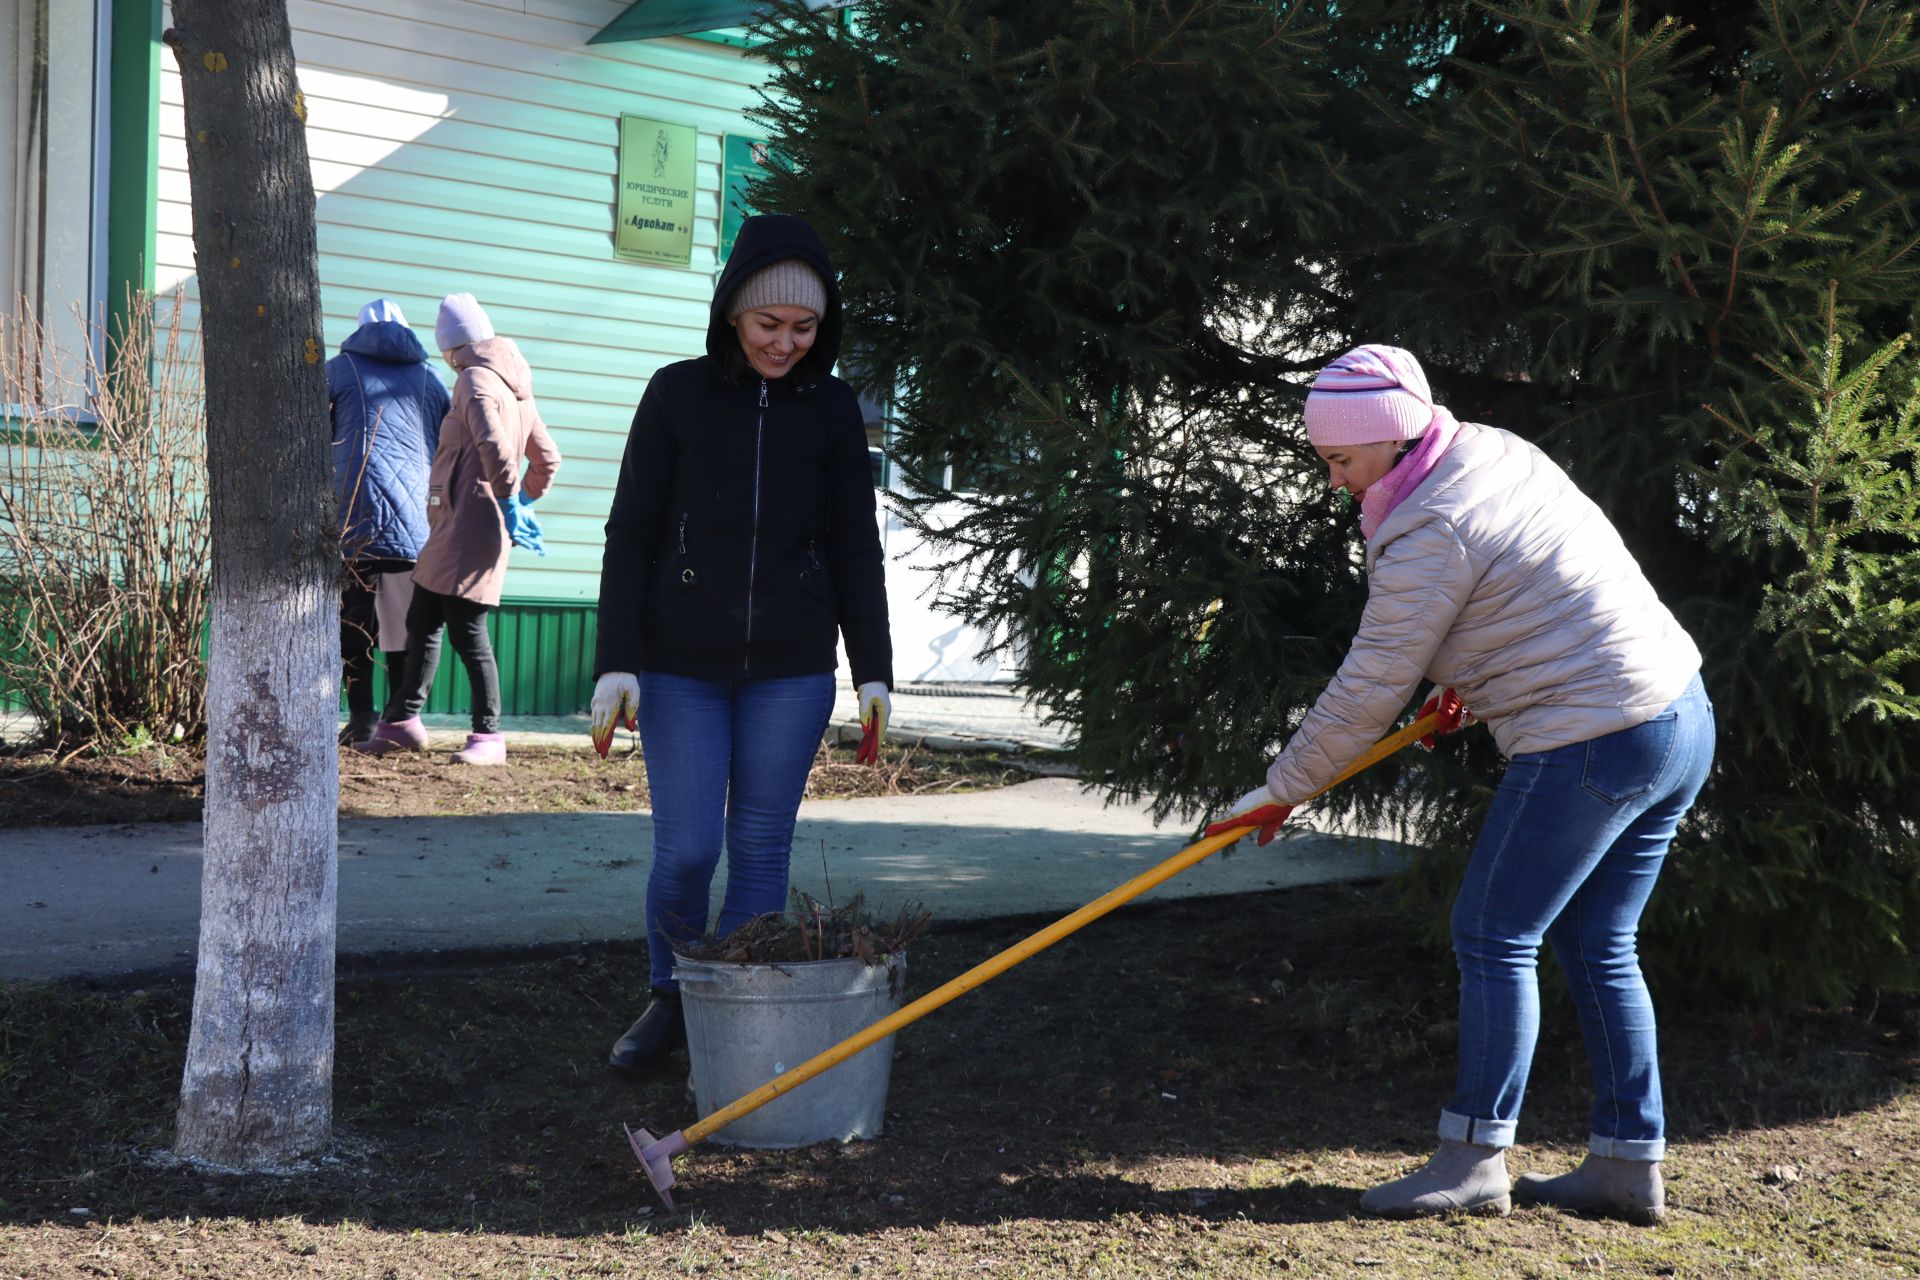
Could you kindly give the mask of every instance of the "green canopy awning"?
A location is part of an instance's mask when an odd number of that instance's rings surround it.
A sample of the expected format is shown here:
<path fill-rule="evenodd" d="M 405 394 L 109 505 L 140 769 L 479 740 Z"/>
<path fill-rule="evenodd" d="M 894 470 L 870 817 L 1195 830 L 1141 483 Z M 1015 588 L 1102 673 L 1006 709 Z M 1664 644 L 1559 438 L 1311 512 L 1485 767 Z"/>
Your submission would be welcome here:
<path fill-rule="evenodd" d="M 747 25 L 761 17 L 768 7 L 764 0 L 635 0 L 625 11 L 589 39 L 589 44 L 631 41 Z"/>
<path fill-rule="evenodd" d="M 761 19 L 772 7 L 768 0 L 634 0 L 621 14 L 590 38 L 589 44 L 632 41 L 665 36 L 684 35 L 747 26 Z M 850 8 L 856 0 L 806 0 L 807 7 L 814 10 Z"/>

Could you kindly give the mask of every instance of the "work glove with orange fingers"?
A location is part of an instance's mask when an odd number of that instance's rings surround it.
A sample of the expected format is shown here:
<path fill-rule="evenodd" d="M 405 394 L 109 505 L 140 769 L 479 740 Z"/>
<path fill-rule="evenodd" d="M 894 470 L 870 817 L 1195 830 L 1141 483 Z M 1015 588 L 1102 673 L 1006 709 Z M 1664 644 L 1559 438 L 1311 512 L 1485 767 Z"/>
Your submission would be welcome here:
<path fill-rule="evenodd" d="M 637 712 L 640 694 L 636 675 L 624 672 L 608 672 L 598 677 L 591 702 L 591 738 L 596 750 L 603 760 L 607 755 L 615 730 L 623 725 L 630 731 L 637 729 Z"/>
<path fill-rule="evenodd" d="M 885 682 L 874 681 L 861 684 L 856 691 L 856 703 L 863 732 L 861 741 L 856 753 L 856 763 L 877 766 L 879 762 L 879 750 L 891 712 L 890 696 Z"/>
<path fill-rule="evenodd" d="M 1250 792 L 1229 808 L 1229 816 L 1208 825 L 1204 833 L 1208 838 L 1238 828 L 1250 827 L 1258 830 L 1257 845 L 1264 846 L 1276 837 L 1279 828 L 1291 814 L 1294 806 L 1280 804 L 1265 785 Z"/>
<path fill-rule="evenodd" d="M 1450 687 L 1443 690 L 1436 690 L 1419 709 L 1416 720 L 1437 712 L 1439 719 L 1434 732 L 1417 740 L 1418 745 L 1429 752 L 1435 748 L 1435 737 L 1459 731 L 1468 721 L 1471 715 L 1465 709 L 1455 691 Z"/>

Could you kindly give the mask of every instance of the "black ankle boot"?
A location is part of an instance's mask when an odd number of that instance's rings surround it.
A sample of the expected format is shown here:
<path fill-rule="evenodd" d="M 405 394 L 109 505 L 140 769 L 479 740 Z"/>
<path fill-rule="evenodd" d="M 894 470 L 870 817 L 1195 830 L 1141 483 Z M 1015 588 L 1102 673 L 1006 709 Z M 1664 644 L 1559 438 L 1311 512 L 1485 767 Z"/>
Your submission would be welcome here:
<path fill-rule="evenodd" d="M 652 999 L 645 1012 L 614 1045 L 609 1055 L 609 1065 L 628 1074 L 646 1074 L 661 1063 L 671 1051 L 686 1044 L 685 1024 L 679 992 L 656 987 L 651 989 Z"/>

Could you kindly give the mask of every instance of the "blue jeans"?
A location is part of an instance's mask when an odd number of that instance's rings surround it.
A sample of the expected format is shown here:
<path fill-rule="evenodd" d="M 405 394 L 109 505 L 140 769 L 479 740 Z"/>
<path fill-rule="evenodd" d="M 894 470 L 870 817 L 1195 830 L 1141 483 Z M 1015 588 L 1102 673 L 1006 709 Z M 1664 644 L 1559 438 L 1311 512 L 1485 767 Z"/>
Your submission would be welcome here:
<path fill-rule="evenodd" d="M 709 679 L 642 671 L 638 720 L 653 806 L 654 856 L 648 883 L 646 913 L 651 985 L 672 990 L 673 945 L 699 938 L 706 932 L 712 878 L 725 842 L 728 883 L 715 933 L 724 935 L 756 915 L 785 910 L 797 808 L 832 709 L 835 687 L 832 673 L 765 679 Z"/>
<path fill-rule="evenodd" d="M 1678 825 L 1709 774 L 1715 738 L 1713 710 L 1698 676 L 1667 710 L 1641 725 L 1555 750 L 1514 756 L 1496 794 L 1453 909 L 1452 932 L 1461 979 L 1458 1091 L 1440 1116 L 1440 1137 L 1502 1148 L 1512 1145 L 1539 1026 L 1536 956 L 1543 937 L 1550 942 L 1572 989 L 1595 1084 L 1589 1149 L 1598 1156 L 1659 1161 L 1666 1149 L 1654 1010 L 1638 963 L 1637 926 Z"/>

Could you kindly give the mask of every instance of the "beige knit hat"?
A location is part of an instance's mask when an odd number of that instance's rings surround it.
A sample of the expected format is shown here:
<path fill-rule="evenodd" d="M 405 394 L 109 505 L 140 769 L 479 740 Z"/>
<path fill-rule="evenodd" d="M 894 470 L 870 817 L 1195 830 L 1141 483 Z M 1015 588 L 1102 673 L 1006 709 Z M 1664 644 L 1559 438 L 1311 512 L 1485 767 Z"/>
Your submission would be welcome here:
<path fill-rule="evenodd" d="M 777 306 L 794 306 L 811 310 L 817 317 L 824 315 L 827 303 L 827 290 L 819 275 L 805 262 L 797 257 L 776 262 L 749 275 L 738 287 L 729 305 L 727 314 L 729 322 L 748 311 Z"/>

